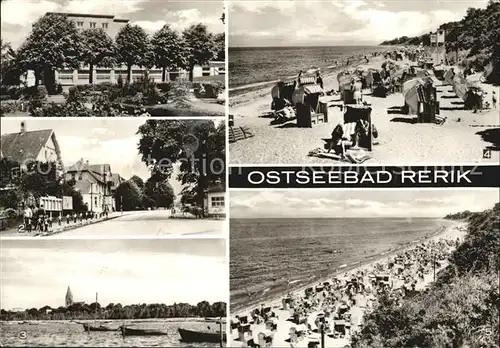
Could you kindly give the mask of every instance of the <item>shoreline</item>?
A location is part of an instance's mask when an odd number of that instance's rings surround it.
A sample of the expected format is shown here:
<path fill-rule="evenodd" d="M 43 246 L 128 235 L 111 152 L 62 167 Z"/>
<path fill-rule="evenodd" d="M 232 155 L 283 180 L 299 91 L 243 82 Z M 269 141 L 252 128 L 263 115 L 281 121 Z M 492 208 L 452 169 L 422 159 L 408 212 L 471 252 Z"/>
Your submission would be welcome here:
<path fill-rule="evenodd" d="M 229 103 L 229 107 L 240 107 L 253 102 L 255 99 L 264 97 L 266 94 L 270 96 L 270 89 L 279 81 L 290 78 L 294 78 L 298 75 L 295 74 L 281 79 L 276 79 L 231 87 L 230 85 L 228 89 Z M 393 46 L 381 46 L 379 50 L 372 51 L 370 56 L 367 54 L 359 54 L 347 57 L 338 58 L 339 64 L 335 65 L 330 64 L 319 68 L 322 73 L 325 85 L 333 78 L 336 83 L 336 77 L 342 70 L 353 68 L 362 64 L 366 55 L 370 59 L 370 63 L 374 60 L 384 60 L 383 53 L 396 48 Z M 347 60 L 353 60 L 348 65 L 344 64 Z M 377 52 L 376 56 L 372 55 Z"/>
<path fill-rule="evenodd" d="M 448 236 L 453 232 L 459 231 L 467 223 L 459 221 L 446 220 L 451 222 L 449 226 L 441 226 L 436 230 L 424 236 L 406 243 L 402 247 L 389 249 L 389 250 L 378 255 L 369 257 L 369 260 L 356 262 L 349 265 L 337 267 L 334 271 L 324 278 L 317 278 L 311 282 L 304 279 L 305 284 L 299 286 L 282 293 L 274 295 L 268 298 L 263 297 L 261 300 L 256 300 L 249 303 L 230 308 L 231 317 L 240 316 L 249 313 L 254 309 L 260 306 L 259 304 L 265 303 L 273 308 L 277 305 L 281 307 L 281 299 L 289 294 L 293 296 L 305 291 L 308 288 L 313 287 L 317 284 L 345 274 L 349 276 L 361 270 L 365 270 L 372 267 L 375 264 L 388 260 L 392 256 L 404 251 L 413 249 L 418 243 L 425 243 Z M 463 238 L 464 233 L 460 238 Z"/>

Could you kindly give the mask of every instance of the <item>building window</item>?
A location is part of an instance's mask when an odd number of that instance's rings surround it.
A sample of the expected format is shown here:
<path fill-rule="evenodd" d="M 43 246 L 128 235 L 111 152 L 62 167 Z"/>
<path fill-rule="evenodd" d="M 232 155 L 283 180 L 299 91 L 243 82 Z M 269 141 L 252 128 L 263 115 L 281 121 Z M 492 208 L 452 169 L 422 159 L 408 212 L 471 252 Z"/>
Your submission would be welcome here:
<path fill-rule="evenodd" d="M 72 180 L 76 180 L 76 177 L 74 173 L 72 175 L 71 173 Z"/>
<path fill-rule="evenodd" d="M 216 197 L 211 197 L 211 206 L 215 208 L 215 207 L 219 207 L 223 208 L 225 205 L 225 197 L 223 196 L 220 196 Z"/>
<path fill-rule="evenodd" d="M 77 21 L 77 27 L 81 27 L 79 28 L 83 27 L 84 23 L 83 21 Z"/>
<path fill-rule="evenodd" d="M 94 197 L 94 206 L 97 207 L 98 206 L 98 202 L 97 197 Z"/>
<path fill-rule="evenodd" d="M 96 22 L 90 22 L 90 28 L 96 28 Z"/>
<path fill-rule="evenodd" d="M 108 29 L 108 23 L 102 23 L 102 28 L 104 29 Z"/>
<path fill-rule="evenodd" d="M 78 180 L 82 180 L 82 175 L 80 172 L 78 179 Z"/>

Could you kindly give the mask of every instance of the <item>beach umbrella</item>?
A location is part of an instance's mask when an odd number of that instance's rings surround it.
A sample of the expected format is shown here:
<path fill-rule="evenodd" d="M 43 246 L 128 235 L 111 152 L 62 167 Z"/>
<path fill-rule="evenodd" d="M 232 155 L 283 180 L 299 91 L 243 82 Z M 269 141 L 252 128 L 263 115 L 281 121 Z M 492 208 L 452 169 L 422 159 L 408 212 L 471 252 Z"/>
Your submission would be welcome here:
<path fill-rule="evenodd" d="M 472 75 L 471 75 L 466 78 L 467 87 L 474 87 L 479 88 L 481 82 L 482 74 L 480 73 L 476 73 Z"/>
<path fill-rule="evenodd" d="M 296 329 L 297 332 L 307 332 L 308 330 L 307 326 L 303 324 L 301 324 L 297 326 Z"/>

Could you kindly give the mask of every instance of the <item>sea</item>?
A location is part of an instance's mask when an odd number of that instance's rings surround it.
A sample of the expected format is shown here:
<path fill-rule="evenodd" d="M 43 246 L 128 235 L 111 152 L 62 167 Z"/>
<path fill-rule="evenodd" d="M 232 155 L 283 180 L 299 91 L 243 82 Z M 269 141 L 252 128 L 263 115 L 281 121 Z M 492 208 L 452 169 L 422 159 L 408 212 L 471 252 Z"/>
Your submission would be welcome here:
<path fill-rule="evenodd" d="M 119 332 L 85 332 L 82 325 L 68 321 L 31 321 L 27 323 L 13 322 L 0 322 L 0 339 L 2 347 L 203 347 L 220 347 L 220 344 L 208 343 L 184 343 L 180 341 L 180 337 L 177 330 L 179 327 L 189 329 L 207 330 L 207 326 L 212 326 L 214 331 L 219 329 L 217 324 L 198 321 L 174 320 L 167 319 L 163 320 L 121 320 L 111 322 L 107 321 L 105 325 L 111 327 L 117 327 L 124 324 L 132 328 L 151 329 L 157 329 L 168 333 L 168 335 L 160 336 L 127 336 L 123 338 Z"/>
<path fill-rule="evenodd" d="M 323 68 L 334 67 L 336 60 L 340 64 L 344 61 L 355 56 L 364 56 L 376 51 L 380 51 L 386 49 L 378 46 L 332 46 L 328 47 L 283 47 L 229 48 L 229 89 L 258 83 L 278 80 L 287 77 L 296 76 L 300 70 L 307 70 L 313 67 L 318 68 Z"/>
<path fill-rule="evenodd" d="M 230 275 L 231 301 L 230 312 L 234 312 L 280 296 L 292 290 L 300 288 L 335 274 L 384 257 L 398 249 L 409 246 L 412 242 L 421 241 L 437 233 L 451 224 L 450 220 L 427 218 L 336 218 L 332 219 L 231 219 L 230 224 L 231 235 L 230 246 Z"/>

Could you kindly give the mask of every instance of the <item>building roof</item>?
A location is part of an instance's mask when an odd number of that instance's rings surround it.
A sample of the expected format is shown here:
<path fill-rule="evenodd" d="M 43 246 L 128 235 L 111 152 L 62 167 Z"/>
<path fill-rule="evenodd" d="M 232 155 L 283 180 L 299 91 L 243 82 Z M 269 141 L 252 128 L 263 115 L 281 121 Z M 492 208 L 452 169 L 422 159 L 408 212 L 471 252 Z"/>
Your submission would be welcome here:
<path fill-rule="evenodd" d="M 126 180 L 118 174 L 112 174 L 110 179 L 113 183 L 114 188 L 115 187 L 117 187 L 122 183 L 126 181 Z"/>
<path fill-rule="evenodd" d="M 226 191 L 224 186 L 220 184 L 216 184 L 205 190 L 206 193 L 217 193 L 224 192 Z"/>
<path fill-rule="evenodd" d="M 35 159 L 51 137 L 54 130 L 48 129 L 46 130 L 28 131 L 9 134 L 3 134 L 1 137 L 1 152 L 4 157 L 16 162 L 21 163 L 28 159 Z"/>
<path fill-rule="evenodd" d="M 107 18 L 112 19 L 115 17 L 112 15 L 107 15 L 91 14 L 73 13 L 53 12 L 47 12 L 46 15 L 50 15 L 55 14 L 60 15 L 64 15 L 68 17 L 78 17 L 97 18 Z"/>
<path fill-rule="evenodd" d="M 90 172 L 93 177 L 97 180 L 103 184 L 105 180 L 108 181 L 113 181 L 112 174 L 111 173 L 111 169 L 109 164 L 98 164 L 90 165 L 82 160 L 76 163 L 76 164 L 69 167 L 66 170 L 67 173 Z M 111 174 L 108 178 L 104 178 L 106 174 Z"/>

